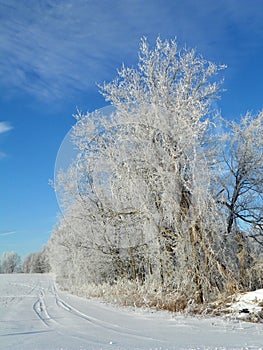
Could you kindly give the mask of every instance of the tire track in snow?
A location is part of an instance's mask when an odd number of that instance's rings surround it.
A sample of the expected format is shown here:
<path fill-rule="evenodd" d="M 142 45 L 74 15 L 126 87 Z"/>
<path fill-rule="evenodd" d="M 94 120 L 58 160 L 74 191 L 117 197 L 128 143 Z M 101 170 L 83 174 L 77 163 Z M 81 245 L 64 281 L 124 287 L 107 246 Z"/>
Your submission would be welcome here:
<path fill-rule="evenodd" d="M 143 340 L 147 340 L 154 341 L 160 343 L 166 343 L 166 341 L 151 337 L 138 334 L 134 334 L 134 329 L 125 328 L 96 318 L 91 316 L 89 316 L 72 306 L 59 297 L 56 285 L 54 282 L 52 289 L 52 293 L 53 293 L 56 300 L 56 302 L 57 306 L 74 315 L 87 321 L 94 326 L 109 330 L 110 331 L 118 334 Z"/>
<path fill-rule="evenodd" d="M 64 337 L 68 337 L 79 340 L 89 345 L 92 344 L 95 346 L 104 346 L 110 344 L 106 341 L 101 341 L 89 339 L 86 339 L 82 332 L 79 332 L 75 330 L 70 329 L 66 326 L 56 321 L 54 317 L 50 315 L 47 309 L 49 305 L 45 301 L 46 294 L 42 287 L 39 291 L 38 299 L 36 301 L 33 305 L 33 309 L 36 314 L 39 318 L 42 323 L 51 330 L 55 332 Z M 74 315 L 78 315 L 73 312 L 73 308 L 61 299 L 57 295 L 56 289 L 51 281 L 49 281 L 49 285 L 46 289 L 48 293 L 52 295 L 53 298 L 55 298 L 55 304 L 60 308 L 69 312 Z M 55 311 L 53 311 L 55 316 L 56 317 Z M 59 301 L 56 300 L 59 299 Z"/>
<path fill-rule="evenodd" d="M 47 311 L 43 296 L 44 296 L 43 290 L 40 290 L 39 295 L 37 300 L 33 305 L 33 309 L 36 314 L 42 322 L 43 323 L 48 327 L 49 327 L 49 325 L 48 321 L 50 318 L 50 317 Z"/>

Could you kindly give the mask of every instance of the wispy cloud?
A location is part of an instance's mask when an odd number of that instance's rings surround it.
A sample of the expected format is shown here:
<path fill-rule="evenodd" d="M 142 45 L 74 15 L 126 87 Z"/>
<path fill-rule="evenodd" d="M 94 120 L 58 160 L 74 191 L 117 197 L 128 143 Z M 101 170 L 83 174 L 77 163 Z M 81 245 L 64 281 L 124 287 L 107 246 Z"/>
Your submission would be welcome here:
<path fill-rule="evenodd" d="M 208 0 L 200 2 L 195 0 L 173 1 L 146 0 L 142 2 L 138 0 L 127 0 L 112 2 L 105 0 L 97 1 L 75 0 L 62 1 L 52 0 L 34 1 L 0 0 L 0 11 L 2 15 L 0 23 L 1 38 L 0 47 L 0 60 L 1 66 L 0 79 L 2 86 L 8 87 L 7 91 L 25 92 L 41 99 L 60 98 L 65 98 L 79 91 L 83 92 L 94 87 L 95 83 L 110 78 L 123 61 L 133 62 L 136 56 L 139 38 L 144 35 L 153 39 L 159 34 L 163 37 L 172 37 L 177 36 L 179 40 L 206 52 L 211 56 L 221 55 L 224 64 L 224 57 L 237 59 L 240 54 L 245 55 L 250 50 L 262 43 L 257 39 L 263 34 L 263 23 L 262 18 L 263 4 L 261 0 L 253 0 L 253 6 L 249 6 L 247 1 L 241 0 L 223 0 L 219 2 Z M 238 54 L 234 48 L 234 43 L 237 35 L 243 36 L 248 40 L 241 41 Z"/>
<path fill-rule="evenodd" d="M 1 151 L 0 152 L 0 160 L 8 156 L 7 155 L 7 154 Z"/>
<path fill-rule="evenodd" d="M 0 231 L 0 237 L 4 236 L 8 236 L 11 235 L 16 234 L 16 231 Z"/>
<path fill-rule="evenodd" d="M 12 125 L 8 122 L 4 121 L 2 122 L 0 122 L 0 136 L 5 133 L 13 129 Z M 7 154 L 4 152 L 0 150 L 0 160 L 7 157 Z M 1 234 L 1 230 L 0 232 Z"/>
<path fill-rule="evenodd" d="M 13 128 L 10 123 L 6 122 L 0 122 L 0 134 L 4 133 L 11 130 L 12 128 L 13 130 Z"/>

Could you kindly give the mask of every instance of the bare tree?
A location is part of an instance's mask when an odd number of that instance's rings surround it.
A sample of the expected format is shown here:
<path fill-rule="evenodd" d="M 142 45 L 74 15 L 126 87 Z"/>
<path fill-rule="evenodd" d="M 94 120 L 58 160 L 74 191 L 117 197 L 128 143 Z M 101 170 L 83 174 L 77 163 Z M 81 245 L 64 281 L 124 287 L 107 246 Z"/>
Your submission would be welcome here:
<path fill-rule="evenodd" d="M 220 182 L 221 188 L 219 196 L 219 200 L 227 209 L 228 214 L 227 225 L 227 233 L 239 231 L 245 231 L 249 233 L 259 242 L 263 245 L 263 135 L 263 111 L 254 116 L 248 113 L 242 119 L 240 124 L 233 122 L 229 123 L 230 129 L 229 133 L 223 136 L 226 143 L 226 148 L 223 156 L 224 166 L 221 171 Z"/>

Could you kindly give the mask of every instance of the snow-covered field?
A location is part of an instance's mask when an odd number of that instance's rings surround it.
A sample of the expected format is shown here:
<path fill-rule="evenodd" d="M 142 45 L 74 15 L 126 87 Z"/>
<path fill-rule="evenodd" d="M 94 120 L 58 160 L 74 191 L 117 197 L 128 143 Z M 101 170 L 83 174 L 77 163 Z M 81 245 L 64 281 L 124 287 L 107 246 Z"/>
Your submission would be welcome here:
<path fill-rule="evenodd" d="M 228 320 L 221 318 L 196 318 L 181 316 L 176 316 L 169 313 L 140 310 L 128 310 L 100 303 L 94 300 L 87 300 L 58 291 L 51 275 L 25 274 L 15 274 L 11 275 L 1 274 L 0 279 L 0 350 L 30 350 L 34 349 L 59 350 L 74 349 L 83 350 L 93 350 L 141 349 L 145 350 L 188 349 L 218 350 L 229 349 L 248 350 L 263 349 L 263 324 L 246 323 L 239 320 Z"/>

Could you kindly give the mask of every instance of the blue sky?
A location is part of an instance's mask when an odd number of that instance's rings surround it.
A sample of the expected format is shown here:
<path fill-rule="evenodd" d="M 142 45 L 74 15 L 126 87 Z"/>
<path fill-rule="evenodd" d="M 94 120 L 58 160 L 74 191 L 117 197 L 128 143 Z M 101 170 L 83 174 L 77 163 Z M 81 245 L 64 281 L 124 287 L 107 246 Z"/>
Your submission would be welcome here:
<path fill-rule="evenodd" d="M 224 117 L 231 119 L 237 118 L 248 110 L 257 111 L 263 107 L 263 0 L 257 0 L 122 0 L 116 1 L 94 0 L 0 0 L 0 256 L 5 251 L 15 250 L 24 257 L 32 251 L 38 251 L 48 239 L 57 220 L 59 209 L 54 192 L 47 182 L 53 178 L 56 157 L 60 144 L 74 122 L 73 116 L 77 108 L 83 111 L 92 111 L 106 105 L 99 93 L 96 84 L 111 80 L 123 62 L 127 65 L 134 65 L 137 61 L 138 44 L 142 36 L 146 36 L 152 44 L 159 34 L 162 38 L 177 38 L 179 44 L 195 48 L 207 59 L 228 66 L 224 73 L 226 91 L 218 103 Z"/>

